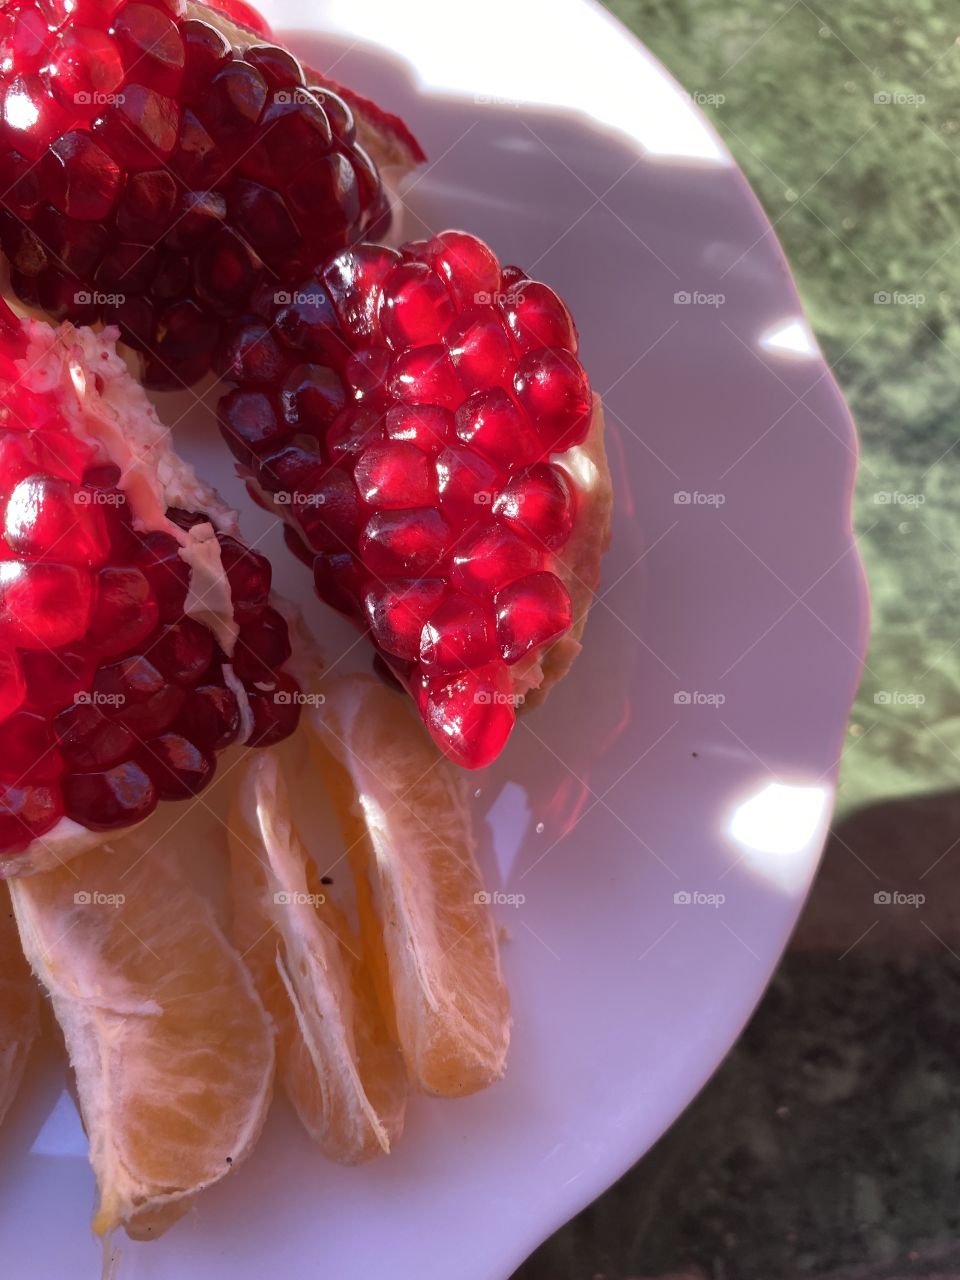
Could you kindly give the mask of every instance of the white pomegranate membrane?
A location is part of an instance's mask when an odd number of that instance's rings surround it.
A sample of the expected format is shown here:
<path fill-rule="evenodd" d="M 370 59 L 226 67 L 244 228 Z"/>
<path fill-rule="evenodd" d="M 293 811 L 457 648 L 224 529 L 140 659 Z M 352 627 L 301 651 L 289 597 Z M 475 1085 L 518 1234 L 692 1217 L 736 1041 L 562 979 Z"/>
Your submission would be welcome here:
<path fill-rule="evenodd" d="M 214 773 L 216 752 L 245 735 L 254 743 L 275 741 L 293 729 L 296 719 L 295 682 L 280 669 L 290 654 L 285 621 L 269 605 L 270 565 L 236 539 L 234 517 L 173 452 L 167 432 L 114 349 L 115 334 L 20 321 L 0 303 L 0 873 L 36 841 L 57 847 L 59 836 L 127 827 L 147 816 L 161 799 L 185 799 L 202 790 Z"/>

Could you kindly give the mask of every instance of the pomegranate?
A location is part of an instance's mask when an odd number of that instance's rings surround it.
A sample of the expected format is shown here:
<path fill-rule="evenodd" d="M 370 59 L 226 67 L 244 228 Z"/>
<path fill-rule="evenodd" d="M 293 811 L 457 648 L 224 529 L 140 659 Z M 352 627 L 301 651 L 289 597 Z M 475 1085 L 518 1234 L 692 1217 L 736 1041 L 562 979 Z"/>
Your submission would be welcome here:
<path fill-rule="evenodd" d="M 112 347 L 116 334 L 22 321 L 0 304 L 0 877 L 43 868 L 95 842 L 98 833 L 131 826 L 149 815 L 160 801 L 193 797 L 211 781 L 218 751 L 232 743 L 269 744 L 294 730 L 298 714 L 297 686 L 282 669 L 291 652 L 284 621 L 270 604 L 270 563 L 238 540 L 234 517 L 173 453 L 167 432 Z"/>

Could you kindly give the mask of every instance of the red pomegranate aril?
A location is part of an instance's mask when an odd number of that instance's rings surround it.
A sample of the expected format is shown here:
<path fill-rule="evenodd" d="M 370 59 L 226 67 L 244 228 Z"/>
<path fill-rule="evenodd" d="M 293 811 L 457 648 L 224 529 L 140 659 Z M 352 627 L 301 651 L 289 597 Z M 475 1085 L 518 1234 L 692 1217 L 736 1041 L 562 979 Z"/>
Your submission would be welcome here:
<path fill-rule="evenodd" d="M 27 691 L 26 708 L 48 716 L 73 703 L 81 693 L 90 688 L 95 668 L 93 661 L 83 651 L 65 650 L 44 650 L 21 653 L 20 658 Z"/>
<path fill-rule="evenodd" d="M 456 672 L 488 663 L 496 657 L 495 635 L 491 611 L 478 598 L 456 592 L 449 595 L 430 616 L 422 631 L 419 654 L 421 666 L 428 674 Z"/>
<path fill-rule="evenodd" d="M 314 584 L 319 598 L 332 607 L 350 617 L 360 618 L 360 610 L 357 603 L 362 583 L 366 577 L 354 554 L 348 548 L 335 551 L 326 551 L 318 553 L 313 561 Z"/>
<path fill-rule="evenodd" d="M 570 485 L 561 469 L 546 463 L 542 463 L 514 474 L 507 485 L 502 489 L 493 505 L 493 512 L 497 519 L 518 534 L 527 536 L 534 544 L 556 549 L 564 543 L 572 531 L 574 519 L 574 501 Z"/>
<path fill-rule="evenodd" d="M 210 631 L 195 619 L 185 617 L 162 628 L 151 642 L 148 651 L 150 660 L 166 678 L 184 686 L 196 685 L 210 666 L 214 653 L 214 640 Z"/>
<path fill-rule="evenodd" d="M 10 782 L 21 783 L 28 780 L 32 783 L 54 783 L 63 772 L 64 764 L 48 719 L 34 712 L 19 712 L 0 723 L 0 779 Z"/>
<path fill-rule="evenodd" d="M 155 531 L 143 536 L 139 558 L 139 565 L 148 582 L 157 603 L 159 620 L 167 623 L 174 622 L 182 615 L 189 586 L 189 567 L 179 554 L 180 545 L 172 535 L 161 531 Z"/>
<path fill-rule="evenodd" d="M 54 725 L 60 749 L 70 769 L 100 769 L 120 761 L 134 749 L 137 740 L 131 730 L 108 715 L 106 709 L 94 703 L 90 693 L 80 693 L 75 703 L 57 714 Z"/>
<path fill-rule="evenodd" d="M 183 707 L 173 724 L 172 728 L 203 751 L 218 751 L 238 740 L 241 723 L 240 709 L 235 694 L 223 685 L 214 683 L 200 686 L 190 691 Z"/>
<path fill-rule="evenodd" d="M 124 77 L 123 65 L 115 43 L 103 32 L 91 27 L 78 26 L 61 33 L 51 68 L 51 87 L 61 105 L 73 114 L 90 119 L 101 112 L 121 85 Z"/>
<path fill-rule="evenodd" d="M 222 398 L 218 406 L 218 415 L 222 431 L 233 453 L 241 462 L 249 463 L 253 455 L 274 447 L 281 442 L 286 433 L 279 423 L 277 413 L 271 398 L 261 392 L 235 389 Z"/>
<path fill-rule="evenodd" d="M 283 374 L 287 360 L 265 322 L 254 320 L 245 323 L 233 329 L 220 361 L 222 375 L 227 379 L 255 385 L 271 385 Z"/>
<path fill-rule="evenodd" d="M 548 643 L 570 629 L 573 621 L 571 599 L 561 580 L 549 572 L 540 572 L 514 582 L 497 593 L 494 602 L 497 619 L 497 634 L 502 658 L 509 664 L 515 663 L 532 650 Z"/>
<path fill-rule="evenodd" d="M 252 620 L 242 623 L 232 659 L 232 664 L 237 674 L 245 684 L 271 683 L 279 669 L 291 655 L 291 649 L 286 622 L 276 610 L 268 606 L 257 611 Z"/>
<path fill-rule="evenodd" d="M 444 332 L 454 316 L 454 307 L 449 292 L 437 275 L 424 264 L 410 263 L 401 266 L 391 274 L 382 291 L 379 319 L 381 331 L 388 344 L 396 351 L 401 351 L 410 346 L 435 341 L 437 334 Z"/>
<path fill-rule="evenodd" d="M 412 579 L 398 578 L 370 584 L 364 594 L 364 607 L 374 641 L 386 653 L 411 662 L 419 657 L 421 633 L 428 617 L 437 609 L 446 591 L 445 584 L 440 579 Z"/>
<path fill-rule="evenodd" d="M 5 507 L 3 527 L 5 544 L 19 557 L 30 560 L 50 557 L 64 563 L 91 566 L 102 563 L 109 551 L 109 542 L 102 510 L 89 502 L 89 494 L 83 489 L 76 489 L 66 480 L 49 476 L 35 475 L 18 483 L 11 492 Z"/>
<path fill-rule="evenodd" d="M 590 387 L 585 373 L 574 355 L 564 350 L 542 349 L 530 352 L 521 359 L 514 376 L 514 389 L 520 404 L 527 410 L 549 452 L 560 452 L 584 442 L 589 429 L 592 406 Z"/>
<path fill-rule="evenodd" d="M 68 774 L 63 781 L 64 810 L 67 816 L 90 830 L 111 830 L 135 824 L 148 816 L 155 809 L 158 799 L 156 789 L 150 777 L 142 767 L 131 759 L 103 771 Z"/>
<path fill-rule="evenodd" d="M 180 94 L 185 102 L 194 103 L 204 90 L 208 81 L 224 62 L 232 56 L 229 42 L 213 25 L 191 17 L 180 26 L 180 34 L 183 41 L 185 62 Z"/>
<path fill-rule="evenodd" d="M 176 145 L 169 162 L 171 170 L 188 186 L 200 189 L 208 187 L 222 170 L 222 155 L 214 139 L 194 112 L 188 108 L 183 112 Z"/>
<path fill-rule="evenodd" d="M 294 509 L 296 520 L 310 544 L 317 551 L 336 552 L 355 549 L 363 520 L 360 501 L 355 484 L 349 473 L 337 466 L 326 471 L 322 479 L 307 497 L 309 502 L 298 502 Z"/>
<path fill-rule="evenodd" d="M 290 180 L 307 167 L 315 170 L 325 162 L 332 140 L 332 132 L 326 115 L 318 103 L 305 88 L 292 94 L 273 92 L 268 97 L 261 121 L 262 140 L 243 158 L 244 168 L 253 175 L 281 185 L 286 196 L 292 196 Z"/>
<path fill-rule="evenodd" d="M 196 104 L 198 114 L 214 139 L 222 145 L 238 144 L 250 136 L 267 101 L 268 91 L 266 81 L 256 68 L 238 59 L 229 62 L 216 72 L 205 90 L 202 100 Z"/>
<path fill-rule="evenodd" d="M 259 483 L 268 493 L 277 495 L 276 503 L 281 506 L 290 507 L 299 493 L 310 497 L 321 482 L 328 469 L 320 454 L 318 441 L 311 438 L 310 443 L 314 447 L 292 443 L 260 457 L 257 467 L 257 478 Z"/>
<path fill-rule="evenodd" d="M 450 526 L 439 511 L 431 506 L 397 511 L 378 511 L 368 521 L 361 536 L 360 551 L 364 563 L 371 572 L 379 576 L 427 576 L 441 565 L 451 534 Z"/>
<path fill-rule="evenodd" d="M 159 607 L 146 576 L 137 568 L 108 566 L 99 571 L 96 582 L 96 599 L 86 636 L 87 643 L 100 661 L 130 652 L 154 630 L 159 619 Z"/>
<path fill-rule="evenodd" d="M 524 353 L 541 348 L 556 348 L 575 353 L 578 347 L 578 335 L 570 313 L 558 295 L 546 284 L 525 279 L 505 295 L 500 304 L 500 311 L 518 351 Z"/>
<path fill-rule="evenodd" d="M 284 421 L 293 429 L 321 436 L 346 406 L 347 400 L 342 381 L 333 370 L 317 364 L 298 364 L 284 377 L 281 393 L 281 404 Z"/>
<path fill-rule="evenodd" d="M 401 509 L 428 505 L 434 497 L 433 470 L 429 457 L 414 445 L 401 442 L 392 442 L 367 448 L 360 456 L 353 473 L 361 497 L 366 503 L 384 509 Z"/>
<path fill-rule="evenodd" d="M 16 651 L 12 646 L 0 643 L 0 722 L 4 721 L 22 706 L 26 697 L 26 687 L 24 670 Z"/>
<path fill-rule="evenodd" d="M 522 539 L 510 531 L 492 524 L 458 546 L 453 560 L 454 576 L 466 590 L 484 595 L 497 591 L 511 582 L 535 571 L 540 565 L 540 554 L 526 539 Z"/>
<path fill-rule="evenodd" d="M 398 404 L 390 408 L 385 419 L 385 430 L 390 439 L 415 445 L 424 453 L 437 454 L 454 435 L 454 418 L 450 411 L 435 405 Z"/>
<path fill-rule="evenodd" d="M 88 630 L 94 593 L 90 572 L 67 564 L 0 562 L 0 637 L 22 649 L 39 650 L 60 648 L 84 637 Z"/>
<path fill-rule="evenodd" d="M 253 746 L 268 746 L 289 736 L 295 729 L 299 718 L 302 696 L 298 683 L 291 677 L 282 672 L 277 678 L 274 688 L 270 690 L 253 689 L 248 692 L 250 709 L 253 716 L 254 726 L 247 744 Z"/>
<path fill-rule="evenodd" d="M 217 314 L 228 316 L 239 312 L 248 297 L 256 277 L 256 263 L 248 246 L 230 229 L 222 228 L 198 248 L 194 262 L 194 285 L 198 299 Z"/>
<path fill-rule="evenodd" d="M 165 94 L 175 95 L 180 85 L 185 65 L 185 52 L 182 38 L 174 21 L 157 7 L 134 0 L 121 9 L 113 22 L 113 34 L 128 69 L 139 81 Z"/>
<path fill-rule="evenodd" d="M 391 374 L 391 362 L 387 351 L 372 350 L 360 352 L 350 356 L 344 367 L 344 377 L 353 394 L 355 400 L 375 405 L 380 404 L 385 397 L 387 382 Z"/>
<path fill-rule="evenodd" d="M 461 441 L 484 454 L 500 465 L 523 465 L 537 460 L 544 452 L 543 442 L 527 415 L 508 392 L 498 385 L 488 389 L 474 392 L 459 408 L 456 414 L 456 434 Z"/>
<path fill-rule="evenodd" d="M 333 300 L 342 329 L 354 342 L 363 342 L 380 337 L 379 314 L 382 284 L 401 262 L 400 255 L 394 250 L 376 245 L 364 244 L 333 259 L 324 271 L 323 278 Z"/>
<path fill-rule="evenodd" d="M 511 386 L 515 358 L 511 342 L 497 314 L 488 307 L 472 307 L 461 312 L 446 331 L 445 342 L 455 369 L 465 391 Z"/>
<path fill-rule="evenodd" d="M 435 464 L 438 492 L 442 509 L 451 521 L 469 526 L 486 517 L 501 484 L 501 474 L 491 461 L 463 445 L 456 443 L 445 448 L 438 454 Z"/>
<path fill-rule="evenodd" d="M 348 157 L 337 151 L 332 151 L 307 167 L 298 169 L 290 180 L 286 195 L 295 214 L 300 221 L 308 220 L 316 207 L 329 209 L 327 244 L 320 247 L 327 251 L 341 242 L 349 227 L 359 219 L 362 206 L 361 195 L 356 169 Z M 359 148 L 355 148 L 355 154 L 359 154 Z"/>
<path fill-rule="evenodd" d="M 446 753 L 456 762 L 468 768 L 481 768 L 491 763 L 501 752 L 513 729 L 516 717 L 506 669 L 492 664 L 475 672 L 469 671 L 453 677 L 436 677 L 428 681 L 418 703 L 428 728 Z"/>
<path fill-rule="evenodd" d="M 39 7 L 33 4 L 18 4 L 9 7 L 7 14 L 0 14 L 0 68 L 6 70 L 37 71 L 48 60 L 52 42 L 48 24 Z"/>
<path fill-rule="evenodd" d="M 299 248 L 301 237 L 299 230 L 280 193 L 260 183 L 237 179 L 229 191 L 228 208 L 231 223 L 238 233 L 260 256 L 263 260 L 281 270 Z"/>
<path fill-rule="evenodd" d="M 173 216 L 177 197 L 177 186 L 173 175 L 166 170 L 154 169 L 134 174 L 129 177 L 117 207 L 116 224 L 118 232 L 130 241 L 151 244 L 161 235 Z"/>
<path fill-rule="evenodd" d="M 5 853 L 18 852 L 53 828 L 63 815 L 63 809 L 57 789 L 46 785 L 35 785 L 27 783 L 22 785 L 0 783 L 0 849 Z"/>
<path fill-rule="evenodd" d="M 428 245 L 427 253 L 431 264 L 445 281 L 461 307 L 494 302 L 501 288 L 501 271 L 496 257 L 489 248 L 474 236 L 458 231 L 446 231 Z"/>
<path fill-rule="evenodd" d="M 414 404 L 435 404 L 455 411 L 463 399 L 464 391 L 448 354 L 442 345 L 434 345 L 408 349 L 397 355 L 392 362 L 387 387 L 391 395 L 402 402 Z"/>
<path fill-rule="evenodd" d="M 133 169 L 155 168 L 171 156 L 178 141 L 179 109 L 174 100 L 145 85 L 135 83 L 125 85 L 115 104 L 108 107 L 94 123 L 94 131 L 115 158 Z"/>
<path fill-rule="evenodd" d="M 272 577 L 272 566 L 267 558 L 230 537 L 221 535 L 220 542 L 221 561 L 229 583 L 233 606 L 251 606 L 265 604 L 270 593 Z"/>
<path fill-rule="evenodd" d="M 303 72 L 300 64 L 293 55 L 275 45 L 262 44 L 249 46 L 244 53 L 244 59 L 259 71 L 271 89 L 281 89 L 303 85 Z"/>
<path fill-rule="evenodd" d="M 162 735 L 150 741 L 139 757 L 141 763 L 154 782 L 160 800 L 182 800 L 198 794 L 211 780 L 215 770 L 215 763 L 213 757 L 199 749 L 194 743 L 179 734 L 170 732 Z"/>

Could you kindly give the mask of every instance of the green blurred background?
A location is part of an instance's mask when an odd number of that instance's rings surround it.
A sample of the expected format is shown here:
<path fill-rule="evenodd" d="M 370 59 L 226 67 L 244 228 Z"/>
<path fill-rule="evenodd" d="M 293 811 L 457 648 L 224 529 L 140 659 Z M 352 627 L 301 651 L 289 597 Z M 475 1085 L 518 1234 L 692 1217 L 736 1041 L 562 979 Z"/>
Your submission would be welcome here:
<path fill-rule="evenodd" d="M 959 1280 L 960 1271 L 960 1085 L 955 1046 L 960 1040 L 960 874 L 960 631 L 957 624 L 960 409 L 960 5 L 920 0 L 607 0 L 608 7 L 626 23 L 704 107 L 752 184 L 784 245 L 815 331 L 857 420 L 862 446 L 855 519 L 873 598 L 873 639 L 846 743 L 837 813 L 820 875 L 790 948 L 752 1022 L 710 1084 L 657 1146 L 609 1192 L 549 1241 L 520 1269 L 515 1280 L 634 1280 L 651 1276 L 703 1280 Z M 875 892 L 888 887 L 923 895 L 922 909 L 878 907 Z"/>

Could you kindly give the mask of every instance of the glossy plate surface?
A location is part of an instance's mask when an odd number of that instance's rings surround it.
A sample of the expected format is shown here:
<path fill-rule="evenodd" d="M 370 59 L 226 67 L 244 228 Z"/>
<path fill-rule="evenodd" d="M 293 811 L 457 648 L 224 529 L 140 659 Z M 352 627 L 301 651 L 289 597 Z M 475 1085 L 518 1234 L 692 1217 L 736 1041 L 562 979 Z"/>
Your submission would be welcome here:
<path fill-rule="evenodd" d="M 264 9 L 307 61 L 406 116 L 432 158 L 404 195 L 407 236 L 463 225 L 490 240 L 501 256 L 550 281 L 570 302 L 582 333 L 584 361 L 606 402 L 618 502 L 612 547 L 578 667 L 544 707 L 523 721 L 502 761 L 475 780 L 490 886 L 509 896 L 497 907 L 516 1022 L 509 1078 L 483 1096 L 456 1103 L 417 1100 L 397 1154 L 358 1171 L 326 1165 L 279 1104 L 251 1161 L 158 1244 L 120 1243 L 119 1280 L 311 1278 L 429 1280 L 503 1280 L 535 1245 L 643 1154 L 717 1067 L 760 995 L 803 903 L 828 823 L 843 729 L 866 641 L 866 590 L 849 523 L 856 443 L 852 422 L 808 329 L 775 236 L 741 175 L 690 99 L 604 10 L 584 0 L 486 0 L 468 11 L 439 0 L 276 0 Z M 40 1054 L 0 1139 L 0 1255 L 11 1278 L 98 1277 L 100 1253 L 87 1228 L 94 1193 L 81 1128 L 57 1057 Z M 203 405 L 163 396 L 183 449 L 243 510 L 248 536 L 273 554 L 279 588 L 308 602 L 308 579 L 245 497 Z M 355 638 L 316 605 L 308 614 L 334 657 Z"/>

